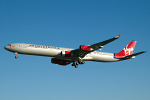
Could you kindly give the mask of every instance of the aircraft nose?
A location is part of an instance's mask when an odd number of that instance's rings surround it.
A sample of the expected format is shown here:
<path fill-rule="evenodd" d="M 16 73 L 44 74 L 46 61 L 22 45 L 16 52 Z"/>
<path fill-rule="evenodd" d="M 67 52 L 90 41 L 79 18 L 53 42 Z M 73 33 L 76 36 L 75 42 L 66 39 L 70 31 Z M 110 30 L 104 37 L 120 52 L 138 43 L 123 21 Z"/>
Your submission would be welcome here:
<path fill-rule="evenodd" d="M 5 50 L 7 46 L 5 46 L 4 48 Z"/>
<path fill-rule="evenodd" d="M 9 47 L 7 46 L 5 46 L 4 49 L 8 50 Z"/>

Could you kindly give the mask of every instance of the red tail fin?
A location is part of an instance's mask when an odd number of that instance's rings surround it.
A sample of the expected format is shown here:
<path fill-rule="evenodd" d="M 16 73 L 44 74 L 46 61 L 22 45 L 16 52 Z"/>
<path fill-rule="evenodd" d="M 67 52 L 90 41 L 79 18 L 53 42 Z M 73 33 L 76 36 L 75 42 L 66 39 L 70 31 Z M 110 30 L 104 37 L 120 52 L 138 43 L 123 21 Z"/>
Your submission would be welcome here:
<path fill-rule="evenodd" d="M 118 53 L 115 53 L 115 57 L 118 58 L 123 58 L 124 57 L 132 54 L 135 46 L 136 45 L 136 41 L 131 41 L 123 50 Z"/>

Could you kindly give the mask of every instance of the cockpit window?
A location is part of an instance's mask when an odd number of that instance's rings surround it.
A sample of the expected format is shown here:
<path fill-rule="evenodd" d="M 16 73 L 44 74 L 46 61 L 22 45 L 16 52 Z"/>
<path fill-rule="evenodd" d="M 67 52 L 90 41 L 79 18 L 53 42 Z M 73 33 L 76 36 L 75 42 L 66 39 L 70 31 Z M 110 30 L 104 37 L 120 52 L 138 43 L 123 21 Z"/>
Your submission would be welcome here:
<path fill-rule="evenodd" d="M 8 44 L 8 46 L 11 46 L 11 44 Z"/>

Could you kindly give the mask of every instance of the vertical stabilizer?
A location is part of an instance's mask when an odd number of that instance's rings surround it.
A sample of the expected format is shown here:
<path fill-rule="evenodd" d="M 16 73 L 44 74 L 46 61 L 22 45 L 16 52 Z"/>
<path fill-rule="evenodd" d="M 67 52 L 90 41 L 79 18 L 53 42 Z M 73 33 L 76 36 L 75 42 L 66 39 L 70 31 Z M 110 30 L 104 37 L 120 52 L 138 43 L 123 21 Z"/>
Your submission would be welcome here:
<path fill-rule="evenodd" d="M 134 48 L 136 44 L 136 41 L 131 41 L 123 50 L 118 53 L 115 53 L 115 58 L 122 58 L 126 56 L 132 55 Z"/>

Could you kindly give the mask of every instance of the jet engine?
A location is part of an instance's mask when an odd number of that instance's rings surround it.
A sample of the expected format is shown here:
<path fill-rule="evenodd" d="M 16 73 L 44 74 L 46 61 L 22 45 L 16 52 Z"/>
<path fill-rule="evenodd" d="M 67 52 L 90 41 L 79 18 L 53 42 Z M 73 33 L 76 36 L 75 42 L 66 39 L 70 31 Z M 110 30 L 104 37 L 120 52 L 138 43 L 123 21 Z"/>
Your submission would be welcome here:
<path fill-rule="evenodd" d="M 66 65 L 71 64 L 67 61 L 55 58 L 52 58 L 51 61 L 51 63 L 61 65 Z"/>
<path fill-rule="evenodd" d="M 72 57 L 74 55 L 69 51 L 62 51 L 61 54 L 63 57 Z"/>
<path fill-rule="evenodd" d="M 91 49 L 89 45 L 80 45 L 80 48 L 81 50 L 89 52 L 93 50 L 92 47 Z"/>

